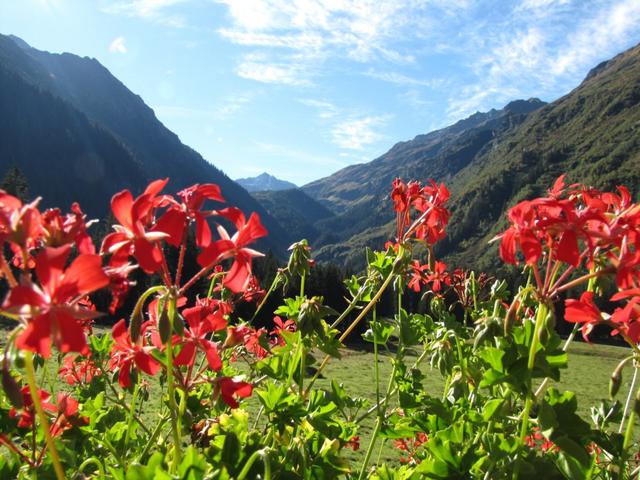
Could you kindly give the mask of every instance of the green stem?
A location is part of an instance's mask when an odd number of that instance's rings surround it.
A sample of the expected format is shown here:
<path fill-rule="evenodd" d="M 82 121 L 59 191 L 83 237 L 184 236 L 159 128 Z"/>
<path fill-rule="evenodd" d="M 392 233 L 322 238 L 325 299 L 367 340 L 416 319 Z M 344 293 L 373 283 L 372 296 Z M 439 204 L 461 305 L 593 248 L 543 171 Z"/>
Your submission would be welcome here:
<path fill-rule="evenodd" d="M 256 450 L 249 458 L 241 471 L 238 475 L 237 480 L 244 480 L 249 473 L 255 462 L 258 458 L 262 459 L 264 467 L 264 480 L 271 480 L 271 467 L 267 449 Z"/>
<path fill-rule="evenodd" d="M 138 457 L 138 461 L 142 461 L 147 454 L 158 437 L 166 421 L 170 419 L 170 416 L 163 416 L 160 420 L 156 426 L 142 452 Z"/>
<path fill-rule="evenodd" d="M 298 345 L 301 349 L 300 364 L 300 377 L 299 390 L 301 396 L 304 392 L 304 383 L 306 363 L 306 351 L 304 342 L 302 338 Z M 306 275 L 307 274 L 303 273 L 300 278 L 300 297 L 305 297 L 305 287 Z"/>
<path fill-rule="evenodd" d="M 378 410 L 376 422 L 368 448 L 363 461 L 358 480 L 362 480 L 365 478 L 367 467 L 374 449 L 376 441 L 381 429 L 384 418 L 384 413 L 387 403 L 387 399 L 385 402 Z M 395 377 L 397 366 L 403 351 L 402 340 L 402 335 L 400 335 L 396 353 L 391 374 L 389 378 L 385 399 L 389 398 L 393 389 L 395 381 Z M 402 313 L 402 294 L 401 290 L 398 294 L 397 307 L 398 313 L 398 317 L 400 320 Z M 376 370 L 376 385 L 378 384 L 377 369 L 377 357 L 375 358 Z M 376 344 L 374 334 L 374 345 Z"/>
<path fill-rule="evenodd" d="M 132 430 L 133 430 L 133 423 L 135 419 L 135 411 L 137 398 L 139 391 L 139 383 L 136 383 L 134 387 L 134 391 L 132 395 L 131 403 L 130 407 L 128 424 L 126 433 L 125 437 L 124 448 L 127 449 L 129 442 Z"/>
<path fill-rule="evenodd" d="M 363 480 L 365 477 L 368 464 L 375 446 L 376 441 L 381 429 L 384 418 L 384 411 L 393 389 L 396 369 L 396 364 L 394 361 L 394 366 L 391 373 L 384 402 L 379 408 L 376 422 L 369 445 L 362 464 L 358 480 Z M 400 346 L 398 347 L 399 349 L 397 355 L 399 357 Z M 396 357 L 396 362 L 399 360 Z"/>
<path fill-rule="evenodd" d="M 633 397 L 636 383 L 637 379 L 638 369 L 634 367 L 634 372 L 629 390 L 625 404 L 621 421 L 619 428 L 618 433 L 622 433 L 624 426 L 625 420 L 629 411 Z"/>
<path fill-rule="evenodd" d="M 376 404 L 378 407 L 378 416 L 380 413 L 380 387 L 379 383 L 378 348 L 377 340 L 374 333 L 374 371 L 376 391 Z M 372 321 L 375 322 L 376 320 L 376 308 L 374 308 L 372 312 Z"/>
<path fill-rule="evenodd" d="M 375 405 L 371 407 L 357 418 L 355 422 L 356 424 L 360 424 L 363 420 L 373 413 L 377 411 L 380 407 L 381 402 L 386 402 L 388 397 L 386 395 Z M 426 356 L 427 356 L 428 352 L 426 348 L 423 352 L 416 360 L 410 370 L 415 370 Z M 393 387 L 390 395 L 396 394 L 397 389 L 397 385 Z"/>
<path fill-rule="evenodd" d="M 402 252 L 400 252 L 394 263 L 394 265 L 391 271 L 377 292 L 374 296 L 339 338 L 339 342 L 342 343 L 346 338 L 355 328 L 359 323 L 368 313 L 373 306 L 376 305 L 382 295 L 396 274 L 395 269 L 402 257 Z M 319 376 L 330 360 L 331 356 L 327 354 L 312 378 L 309 385 L 304 393 L 304 397 L 307 396 L 311 388 Z"/>
<path fill-rule="evenodd" d="M 635 409 L 632 409 L 628 419 L 627 427 L 626 427 L 623 444 L 623 453 L 619 461 L 618 474 L 618 479 L 623 480 L 624 478 L 625 468 L 626 464 L 626 460 L 628 457 L 628 449 L 632 446 L 633 440 L 633 432 L 635 424 L 635 418 L 636 416 Z"/>
<path fill-rule="evenodd" d="M 175 473 L 181 461 L 181 444 L 180 421 L 178 409 L 175 399 L 175 390 L 173 366 L 173 358 L 172 335 L 170 335 L 166 345 L 167 363 L 167 388 L 169 399 L 169 405 L 171 417 L 171 422 L 174 445 L 174 451 L 173 460 L 171 464 L 171 473 Z M 169 300 L 170 304 L 168 309 L 169 313 L 169 331 L 173 333 L 173 326 L 175 307 L 176 299 L 172 296 Z"/>
<path fill-rule="evenodd" d="M 546 304 L 540 303 L 538 308 L 533 336 L 531 340 L 527 367 L 528 371 L 528 382 L 530 387 L 531 382 L 531 378 L 535 363 L 535 359 L 539 344 L 539 333 L 545 322 L 548 312 L 548 308 Z M 529 418 L 531 410 L 533 406 L 534 400 L 533 392 L 528 392 L 522 416 L 522 420 L 520 434 L 520 444 L 524 445 L 529 428 Z M 517 472 L 519 464 L 517 462 L 515 475 L 517 479 Z"/>
<path fill-rule="evenodd" d="M 52 460 L 56 476 L 58 480 L 65 480 L 65 474 L 52 436 L 50 432 L 48 420 L 43 408 L 37 386 L 36 381 L 33 363 L 33 354 L 29 351 L 25 351 L 25 365 L 29 389 L 36 412 L 40 420 L 40 425 L 43 432 L 50 456 Z"/>
<path fill-rule="evenodd" d="M 95 457 L 90 457 L 83 462 L 78 468 L 78 473 L 77 471 L 79 477 L 86 478 L 82 474 L 84 473 L 84 469 L 89 465 L 95 465 L 100 474 L 100 478 L 105 478 L 105 472 L 104 467 L 100 461 Z"/>
<path fill-rule="evenodd" d="M 567 352 L 569 347 L 573 341 L 577 333 L 580 328 L 580 323 L 575 323 L 573 328 L 570 334 L 566 340 L 562 348 L 562 351 Z M 545 390 L 547 385 L 551 378 L 546 377 L 536 390 L 534 394 L 534 400 L 538 400 L 540 396 Z"/>

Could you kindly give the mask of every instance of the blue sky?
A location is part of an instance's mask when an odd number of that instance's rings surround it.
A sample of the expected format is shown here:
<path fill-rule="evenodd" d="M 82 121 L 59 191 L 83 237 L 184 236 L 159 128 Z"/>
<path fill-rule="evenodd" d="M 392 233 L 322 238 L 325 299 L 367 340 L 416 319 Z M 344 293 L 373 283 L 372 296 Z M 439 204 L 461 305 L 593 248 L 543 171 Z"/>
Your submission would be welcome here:
<path fill-rule="evenodd" d="M 159 119 L 185 142 L 233 178 L 267 172 L 300 185 L 329 174 L 348 165 L 372 160 L 396 143 L 449 124 L 472 113 L 501 107 L 512 99 L 536 96 L 550 102 L 576 87 L 592 66 L 640 42 L 640 0 L 325 0 L 22 0 L 18 2 L 0 0 L 0 32 L 16 34 L 38 49 L 95 57 L 154 109 Z"/>

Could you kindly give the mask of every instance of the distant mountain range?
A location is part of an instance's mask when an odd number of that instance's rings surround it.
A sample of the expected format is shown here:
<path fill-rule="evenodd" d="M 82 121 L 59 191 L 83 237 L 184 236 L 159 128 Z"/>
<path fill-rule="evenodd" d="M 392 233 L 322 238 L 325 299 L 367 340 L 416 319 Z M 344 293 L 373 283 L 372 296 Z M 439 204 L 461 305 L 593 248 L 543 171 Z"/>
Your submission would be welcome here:
<path fill-rule="evenodd" d="M 567 95 L 549 104 L 536 99 L 513 101 L 500 110 L 475 114 L 450 126 L 395 145 L 387 153 L 368 163 L 349 166 L 327 177 L 303 186 L 301 190 L 333 212 L 331 216 L 309 222 L 319 235 L 310 239 L 317 259 L 361 267 L 364 262 L 363 248 L 368 245 L 380 247 L 393 233 L 393 214 L 389 197 L 391 181 L 396 177 L 425 181 L 430 178 L 446 183 L 452 193 L 449 205 L 453 213 L 446 240 L 439 245 L 438 253 L 454 265 L 479 268 L 495 272 L 501 267 L 496 245 L 487 242 L 504 227 L 506 210 L 520 200 L 543 194 L 559 174 L 566 173 L 568 182 L 580 182 L 600 188 L 611 188 L 624 183 L 636 196 L 640 190 L 640 46 L 636 46 L 593 69 L 579 86 Z M 279 192 L 270 192 L 270 203 L 265 205 L 275 217 L 286 201 Z"/>
<path fill-rule="evenodd" d="M 438 253 L 454 265 L 497 271 L 500 266 L 496 246 L 487 243 L 505 225 L 504 214 L 515 202 L 544 193 L 558 175 L 566 173 L 568 182 L 582 182 L 600 188 L 613 188 L 620 183 L 629 187 L 635 196 L 640 192 L 640 45 L 594 68 L 574 91 L 548 105 L 537 99 L 515 100 L 499 110 L 477 113 L 450 126 L 395 144 L 387 153 L 368 163 L 353 165 L 297 189 L 265 173 L 252 179 L 239 179 L 244 189 L 186 146 L 156 118 L 154 112 L 95 60 L 68 54 L 56 55 L 34 49 L 18 38 L 0 35 L 0 176 L 12 166 L 18 166 L 27 177 L 31 194 L 43 196 L 48 205 L 67 206 L 75 199 L 92 215 L 104 217 L 111 194 L 125 187 L 139 193 L 149 179 L 170 176 L 172 192 L 194 183 L 218 182 L 229 203 L 260 214 L 270 233 L 268 242 L 262 246 L 282 255 L 289 244 L 305 236 L 313 244 L 316 259 L 361 267 L 364 262 L 363 246 L 381 247 L 393 235 L 393 214 L 389 197 L 390 185 L 395 177 L 425 181 L 430 178 L 446 183 L 452 193 L 449 205 L 453 213 L 446 239 L 438 246 Z"/>
<path fill-rule="evenodd" d="M 293 183 L 279 179 L 265 172 L 254 177 L 241 178 L 234 180 L 249 192 L 254 192 L 273 191 L 293 189 L 298 187 Z"/>
<path fill-rule="evenodd" d="M 282 254 L 292 238 L 265 209 L 241 187 L 187 146 L 158 120 L 152 110 L 96 60 L 66 53 L 53 54 L 32 48 L 23 40 L 13 36 L 0 35 L 0 176 L 13 166 L 18 166 L 27 178 L 31 194 L 43 196 L 45 206 L 68 208 L 72 201 L 78 201 L 91 216 L 105 217 L 111 196 L 125 187 L 139 194 L 150 179 L 170 177 L 169 191 L 174 192 L 192 184 L 213 182 L 220 186 L 227 201 L 247 212 L 258 211 L 269 231 L 269 237 L 262 245 Z"/>

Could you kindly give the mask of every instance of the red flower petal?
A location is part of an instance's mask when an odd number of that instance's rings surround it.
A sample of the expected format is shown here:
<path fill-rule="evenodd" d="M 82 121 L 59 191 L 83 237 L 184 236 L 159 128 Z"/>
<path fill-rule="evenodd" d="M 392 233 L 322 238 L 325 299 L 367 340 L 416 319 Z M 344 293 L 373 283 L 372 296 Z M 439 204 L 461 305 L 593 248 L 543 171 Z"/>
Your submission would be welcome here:
<path fill-rule="evenodd" d="M 176 247 L 181 246 L 187 219 L 186 214 L 182 211 L 172 208 L 167 211 L 158 221 L 154 229 L 154 230 L 166 233 L 170 236 L 165 240 L 170 244 Z"/>
<path fill-rule="evenodd" d="M 121 225 L 129 230 L 133 229 L 132 213 L 133 199 L 131 192 L 124 190 L 112 196 L 111 205 L 113 214 Z"/>

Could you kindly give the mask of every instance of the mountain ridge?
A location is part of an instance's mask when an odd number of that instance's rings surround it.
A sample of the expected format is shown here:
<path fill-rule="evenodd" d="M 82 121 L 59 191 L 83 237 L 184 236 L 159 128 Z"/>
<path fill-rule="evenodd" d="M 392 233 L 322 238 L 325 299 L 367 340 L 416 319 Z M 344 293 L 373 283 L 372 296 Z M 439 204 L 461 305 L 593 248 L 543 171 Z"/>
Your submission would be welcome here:
<path fill-rule="evenodd" d="M 86 118 L 87 122 L 128 153 L 128 164 L 131 171 L 142 175 L 134 175 L 130 186 L 134 193 L 142 191 L 148 181 L 162 177 L 170 177 L 169 191 L 177 191 L 195 183 L 217 183 L 229 203 L 240 208 L 248 214 L 254 211 L 260 214 L 270 234 L 262 244 L 282 256 L 291 239 L 287 231 L 246 191 L 194 150 L 182 143 L 177 135 L 167 129 L 140 97 L 132 92 L 95 59 L 77 56 L 69 53 L 55 54 L 35 49 L 17 37 L 0 35 L 0 68 L 38 91 L 46 92 Z M 39 184 L 45 188 L 39 192 L 46 200 L 56 197 L 59 206 L 69 205 L 73 200 L 78 200 L 85 209 L 103 216 L 111 195 L 106 195 L 98 202 L 98 198 L 79 196 L 68 188 L 56 195 L 54 186 L 44 184 L 37 178 L 53 164 L 62 170 L 67 170 L 65 159 L 44 151 L 37 157 L 28 156 L 30 137 L 27 124 L 23 122 L 21 131 L 8 129 L 0 132 L 0 138 L 13 146 L 12 157 L 6 156 L 0 159 L 5 171 L 14 163 L 22 167 L 30 184 Z M 93 144 L 85 142 L 83 154 L 96 156 L 103 165 L 111 161 L 103 152 L 94 151 Z M 126 185 L 117 185 L 104 176 L 103 181 L 112 194 Z M 37 112 L 23 112 L 28 116 L 37 124 Z M 14 109 L 10 112 L 16 116 L 22 114 Z M 67 129 L 73 134 L 74 126 L 70 124 Z M 81 194 L 86 193 L 86 189 L 80 189 Z M 5 94 L 6 104 L 10 103 Z M 27 87 L 21 91 L 26 94 Z M 45 128 L 40 134 L 46 134 Z"/>
<path fill-rule="evenodd" d="M 317 245 L 316 256 L 318 260 L 336 260 L 342 263 L 362 265 L 361 249 L 367 245 L 381 245 L 393 235 L 393 218 L 388 194 L 393 177 L 422 180 L 432 177 L 447 184 L 452 193 L 449 203 L 452 213 L 447 239 L 438 246 L 438 252 L 455 265 L 485 269 L 495 272 L 502 268 L 493 245 L 486 243 L 503 227 L 505 210 L 518 201 L 543 194 L 559 174 L 568 173 L 568 181 L 586 183 L 599 188 L 614 188 L 618 184 L 625 184 L 636 194 L 640 189 L 640 125 L 640 44 L 593 68 L 579 86 L 559 99 L 522 114 L 507 114 L 497 119 L 491 112 L 469 117 L 473 126 L 453 134 L 453 141 L 442 141 L 455 125 L 395 145 L 388 152 L 369 163 L 351 167 L 302 187 L 309 194 L 334 210 L 336 217 L 322 222 L 340 232 L 337 241 Z M 379 180 L 369 181 L 365 175 L 358 182 L 357 173 L 366 171 Z M 510 102 L 506 107 L 518 107 L 523 104 Z M 349 195 L 357 199 L 355 203 L 347 201 Z M 359 190 L 366 190 L 366 194 L 354 194 Z M 350 179 L 342 178 L 347 171 Z"/>
<path fill-rule="evenodd" d="M 293 183 L 279 179 L 272 175 L 264 171 L 262 174 L 252 177 L 237 178 L 235 181 L 249 192 L 256 192 L 273 191 L 295 189 L 299 187 Z"/>

